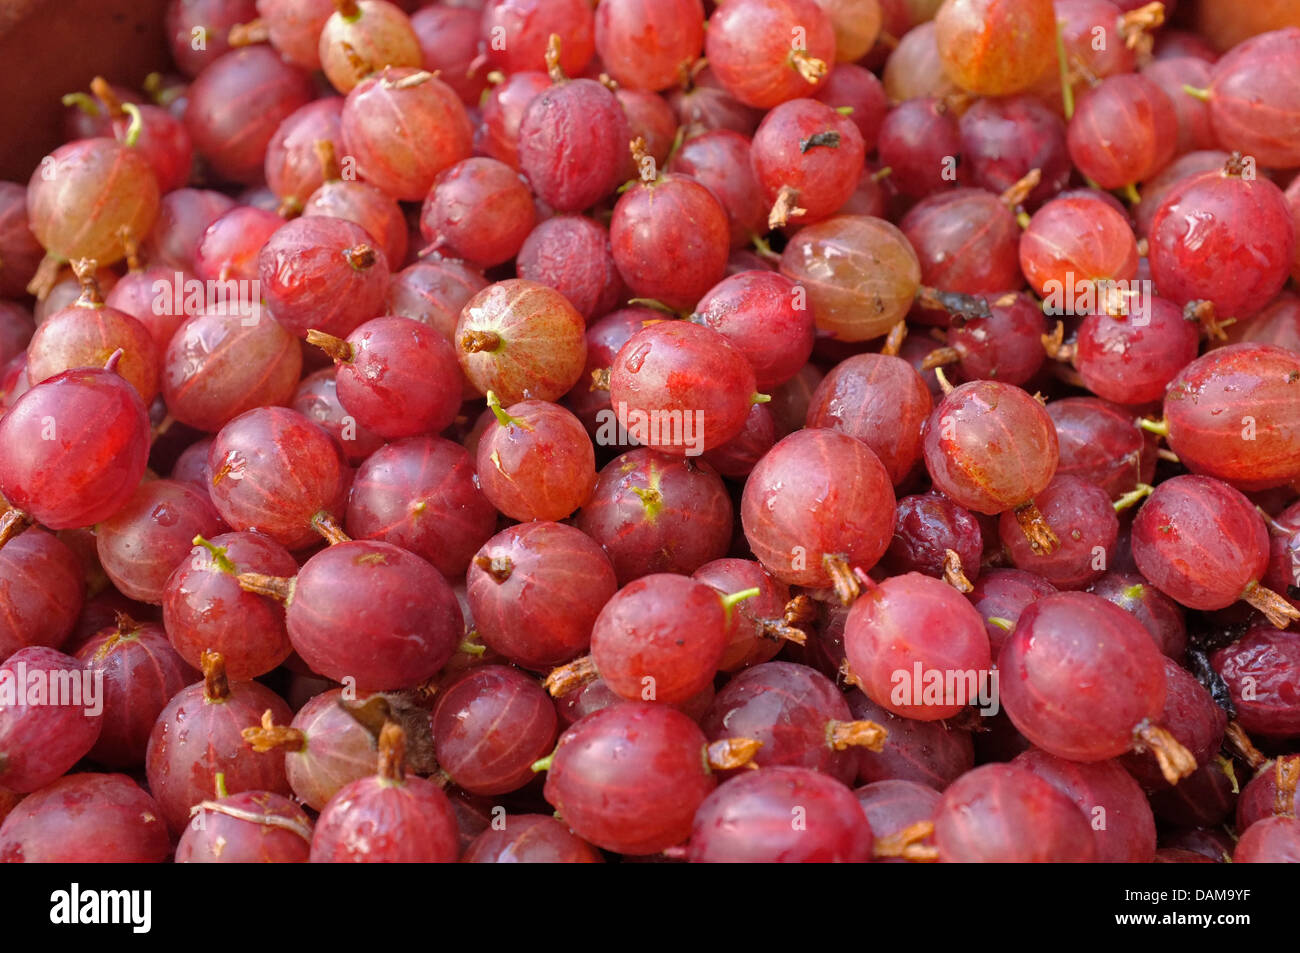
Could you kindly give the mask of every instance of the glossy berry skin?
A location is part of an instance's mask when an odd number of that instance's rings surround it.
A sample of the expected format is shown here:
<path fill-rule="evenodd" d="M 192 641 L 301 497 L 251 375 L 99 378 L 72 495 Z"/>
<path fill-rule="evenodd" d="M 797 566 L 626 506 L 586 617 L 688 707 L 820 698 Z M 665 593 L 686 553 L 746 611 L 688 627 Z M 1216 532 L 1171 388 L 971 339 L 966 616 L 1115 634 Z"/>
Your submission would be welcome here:
<path fill-rule="evenodd" d="M 1241 836 L 1233 853 L 1233 863 L 1300 863 L 1300 821 L 1293 817 L 1280 816 L 1260 821 L 1248 828 Z"/>
<path fill-rule="evenodd" d="M 125 627 L 114 625 L 100 631 L 77 650 L 76 656 L 89 672 L 103 672 L 103 712 L 101 733 L 88 756 L 98 764 L 112 768 L 129 769 L 143 764 L 150 732 L 158 715 L 172 697 L 194 681 L 196 673 L 173 649 L 162 627 L 152 622 Z"/>
<path fill-rule="evenodd" d="M 318 56 L 325 75 L 340 93 L 347 94 L 369 70 L 356 68 L 354 58 L 367 65 L 370 70 L 386 67 L 419 67 L 422 63 L 422 53 L 417 36 L 408 18 L 400 8 L 386 0 L 360 0 L 352 5 L 354 11 L 348 15 L 341 7 L 327 19 L 321 30 L 318 42 Z"/>
<path fill-rule="evenodd" d="M 876 704 L 860 691 L 850 691 L 846 696 L 853 719 L 873 721 L 884 728 L 887 733 L 882 750 L 877 752 L 865 747 L 859 749 L 857 782 L 865 784 L 900 779 L 907 782 L 926 786 L 930 791 L 941 791 L 974 766 L 974 751 L 971 732 L 947 725 L 944 721 L 923 721 L 899 716 Z"/>
<path fill-rule="evenodd" d="M 568 661 L 586 651 L 596 616 L 618 589 L 612 565 L 602 549 L 589 536 L 566 524 L 537 521 L 507 528 L 485 543 L 468 570 L 466 584 L 469 610 L 484 644 L 524 668 L 540 672 Z"/>
<path fill-rule="evenodd" d="M 1261 165 L 1287 169 L 1300 163 L 1300 149 L 1296 144 L 1296 134 L 1300 127 L 1300 115 L 1295 94 L 1297 52 L 1300 48 L 1300 33 L 1292 14 L 1289 20 L 1278 14 L 1275 29 L 1251 38 L 1229 50 L 1214 67 L 1210 88 L 1209 109 L 1214 132 L 1223 148 L 1255 156 Z"/>
<path fill-rule="evenodd" d="M 66 371 L 26 391 L 0 419 L 0 490 L 11 506 L 22 510 L 49 529 L 66 529 L 91 525 L 111 516 L 129 499 L 144 474 L 150 440 L 149 420 L 144 405 L 134 388 L 113 371 L 86 368 Z"/>
<path fill-rule="evenodd" d="M 388 440 L 439 433 L 452 423 L 461 406 L 461 375 L 454 348 L 443 336 L 412 318 L 387 316 L 367 321 L 351 333 L 347 340 L 348 359 L 338 361 L 336 379 L 339 402 L 356 418 L 357 424 Z"/>
<path fill-rule="evenodd" d="M 933 408 L 933 401 L 924 380 L 905 360 L 894 356 L 870 353 L 852 356 L 839 364 L 817 385 L 808 403 L 806 425 L 811 428 L 828 428 L 848 434 L 867 444 L 885 467 L 893 484 L 899 486 L 913 470 L 921 455 L 922 428 Z"/>
<path fill-rule="evenodd" d="M 956 188 L 928 195 L 901 219 L 900 227 L 916 251 L 922 267 L 922 280 L 929 286 L 975 295 L 994 295 L 1023 285 L 1017 251 L 1022 232 L 1011 210 L 995 195 L 982 189 Z"/>
<path fill-rule="evenodd" d="M 862 684 L 861 689 L 877 704 L 899 715 L 923 721 L 948 719 L 967 706 L 979 703 L 976 693 L 990 666 L 989 644 L 982 619 L 967 600 L 947 583 L 915 572 L 890 578 L 863 593 L 853 605 L 845 625 L 844 640 L 850 667 Z M 942 694 L 925 691 L 933 673 L 939 673 L 945 680 Z M 944 640 L 934 645 L 920 633 L 944 631 Z M 946 673 L 966 673 L 965 680 L 949 686 Z M 900 682 L 899 672 L 907 677 Z"/>
<path fill-rule="evenodd" d="M 556 404 L 542 401 L 523 401 L 505 409 L 510 423 L 492 422 L 481 436 L 477 452 L 476 467 L 484 494 L 501 513 L 516 520 L 561 520 L 589 501 L 596 484 L 594 447 L 583 425 L 572 413 Z"/>
<path fill-rule="evenodd" d="M 265 711 L 270 710 L 276 724 L 287 724 L 292 714 L 281 698 L 257 682 L 233 682 L 226 697 L 209 699 L 202 681 L 178 692 L 161 712 L 150 736 L 146 759 L 146 771 L 150 788 L 172 833 L 179 834 L 190 821 L 190 807 L 214 796 L 216 773 L 224 774 L 226 787 L 232 793 L 263 790 L 288 796 L 291 792 L 286 779 L 283 754 L 277 751 L 258 754 L 250 750 L 241 736 L 241 730 L 258 725 Z"/>
<path fill-rule="evenodd" d="M 998 657 L 1002 704 L 1019 731 L 1038 747 L 1069 760 L 1091 762 L 1119 756 L 1134 746 L 1136 729 L 1159 716 L 1166 693 L 1163 658 L 1147 631 L 1133 616 L 1095 595 L 1069 592 L 1043 597 L 1025 609 Z"/>
<path fill-rule="evenodd" d="M 284 220 L 273 212 L 253 206 L 237 206 L 217 216 L 201 231 L 196 244 L 190 248 L 195 276 L 205 281 L 233 279 L 250 281 L 258 278 L 258 256 L 265 242 L 284 224 Z"/>
<path fill-rule="evenodd" d="M 1027 768 L 1016 764 L 988 764 L 967 773 L 947 789 L 934 814 L 935 840 L 941 862 L 958 863 L 1093 862 L 1097 857 L 1096 839 L 1085 816 L 1068 796 Z"/>
<path fill-rule="evenodd" d="M 965 576 L 972 581 L 979 577 L 984 547 L 980 525 L 974 516 L 939 493 L 931 492 L 899 499 L 894 534 L 885 561 L 892 575 L 915 572 L 939 578 L 944 577 L 947 551 L 957 552 Z"/>
<path fill-rule="evenodd" d="M 102 721 L 89 695 L 82 696 L 82 665 L 77 660 L 53 649 L 30 645 L 10 655 L 0 667 L 0 678 L 6 685 L 6 704 L 0 708 L 0 785 L 16 793 L 29 793 L 40 789 L 65 773 L 93 747 L 100 734 Z"/>
<path fill-rule="evenodd" d="M 181 837 L 176 852 L 176 863 L 306 863 L 310 852 L 312 824 L 309 815 L 292 800 L 276 793 L 249 791 L 203 803 Z"/>
<path fill-rule="evenodd" d="M 748 246 L 752 237 L 767 231 L 767 216 L 770 205 L 765 199 L 751 167 L 750 140 L 744 135 L 729 129 L 716 129 L 690 136 L 669 160 L 668 171 L 689 176 L 704 185 L 713 193 L 728 215 L 732 249 Z"/>
<path fill-rule="evenodd" d="M 705 736 L 690 718 L 668 706 L 654 703 L 626 702 L 603 709 L 581 719 L 561 735 L 545 784 L 545 797 L 575 834 L 599 848 L 637 856 L 657 853 L 688 839 L 696 810 L 718 783 L 704 758 Z"/>
<path fill-rule="evenodd" d="M 297 572 L 296 560 L 282 546 L 258 532 L 236 532 L 211 537 L 209 543 L 223 552 L 226 562 L 219 562 L 207 548 L 196 545 L 189 549 L 167 581 L 162 598 L 163 620 L 170 644 L 191 668 L 199 668 L 204 650 L 219 651 L 224 657 L 228 674 L 235 679 L 250 679 L 271 671 L 289 656 L 291 648 L 285 628 L 284 608 L 270 598 L 241 589 L 235 575 L 240 572 L 253 572 L 285 577 Z"/>
<path fill-rule="evenodd" d="M 159 191 L 154 173 L 138 150 L 126 147 L 111 138 L 81 139 L 58 147 L 34 172 L 27 188 L 27 212 L 31 231 L 47 253 L 65 260 L 91 257 L 106 267 L 125 256 L 122 229 L 138 241 L 148 234 L 159 212 Z"/>
<path fill-rule="evenodd" d="M 1206 610 L 1223 609 L 1242 598 L 1250 584 L 1257 582 L 1267 570 L 1269 546 L 1268 532 L 1262 518 L 1244 495 L 1220 481 L 1208 477 L 1187 475 L 1174 477 L 1161 483 L 1134 519 L 1132 543 L 1134 559 L 1140 572 L 1163 592 L 1187 608 Z"/>
<path fill-rule="evenodd" d="M 1097 398 L 1081 397 L 1050 401 L 1046 408 L 1057 430 L 1060 459 L 1056 474 L 1080 476 L 1102 487 L 1113 499 L 1134 489 L 1138 483 L 1153 482 L 1156 463 L 1154 441 L 1138 427 L 1133 413 Z"/>
<path fill-rule="evenodd" d="M 914 824 L 932 820 L 933 814 L 941 799 L 940 794 L 934 789 L 912 781 L 896 779 L 888 779 L 870 783 L 858 788 L 854 792 L 877 840 L 884 840 L 902 832 Z M 907 862 L 901 858 L 881 858 L 879 862 L 894 863 Z M 931 834 L 920 842 L 927 846 L 933 846 L 933 838 Z"/>
<path fill-rule="evenodd" d="M 794 376 L 811 355 L 814 339 L 813 318 L 800 285 L 779 274 L 765 271 L 743 271 L 723 279 L 699 300 L 692 321 L 712 328 L 724 336 L 742 352 L 755 372 L 756 389 L 767 394 Z"/>
<path fill-rule="evenodd" d="M 215 62 L 189 87 L 185 126 L 197 153 L 203 156 L 220 179 L 249 185 L 256 184 L 262 176 L 267 148 L 281 122 L 312 99 L 312 84 L 307 73 L 287 64 L 269 46 L 259 45 L 232 51 Z"/>
<path fill-rule="evenodd" d="M 318 813 L 340 789 L 352 782 L 375 774 L 378 762 L 376 743 L 369 731 L 340 705 L 345 689 L 340 688 L 324 691 L 308 700 L 295 714 L 290 727 L 302 734 L 301 746 L 283 746 L 287 778 L 296 798 Z"/>
<path fill-rule="evenodd" d="M 345 219 L 359 225 L 370 233 L 392 267 L 397 267 L 406 260 L 409 244 L 411 240 L 402 208 L 395 200 L 373 185 L 355 180 L 332 179 L 324 182 L 306 198 L 303 204 L 303 215 Z"/>
<path fill-rule="evenodd" d="M 870 859 L 873 840 L 871 828 L 853 792 L 838 780 L 802 767 L 776 766 L 748 772 L 721 785 L 701 804 L 693 823 L 687 857 L 691 863 L 865 863 Z M 805 818 L 806 827 L 797 827 L 790 822 L 793 815 Z"/>
<path fill-rule="evenodd" d="M 341 120 L 344 149 L 356 160 L 357 175 L 394 198 L 403 201 L 422 201 L 441 172 L 471 155 L 473 130 L 464 106 L 453 89 L 439 79 L 409 68 L 392 67 L 364 79 L 347 95 Z"/>
<path fill-rule="evenodd" d="M 818 60 L 827 65 L 835 61 L 836 46 L 834 28 L 829 16 L 812 0 L 742 0 L 722 6 L 710 19 L 705 39 L 705 56 L 724 89 L 743 104 L 762 109 L 769 109 L 783 102 L 814 94 L 824 79 L 806 78 L 799 69 L 797 59 Z M 790 40 L 795 36 L 802 37 L 803 45 L 796 50 Z M 791 31 L 801 27 L 800 35 Z"/>
<path fill-rule="evenodd" d="M 635 449 L 616 458 L 600 470 L 590 499 L 578 514 L 576 526 L 604 548 L 622 584 L 653 572 L 691 573 L 708 561 L 724 556 L 730 544 L 734 513 L 731 499 L 723 482 L 711 468 L 688 457 L 674 457 L 649 449 Z"/>
<path fill-rule="evenodd" d="M 154 267 L 192 271 L 194 267 L 194 256 L 198 240 L 216 219 L 236 206 L 235 201 L 224 194 L 213 190 L 181 188 L 161 196 L 158 214 L 152 230 L 142 241 L 142 253 Z"/>
<path fill-rule="evenodd" d="M 618 199 L 610 224 L 610 241 L 614 261 L 623 280 L 636 296 L 656 299 L 674 309 L 691 309 L 703 294 L 724 277 L 730 245 L 730 226 L 726 210 L 708 188 L 688 176 L 668 174 L 648 182 L 640 181 Z"/>
<path fill-rule="evenodd" d="M 1166 679 L 1166 697 L 1158 722 L 1184 746 L 1199 766 L 1212 766 L 1223 742 L 1228 719 L 1225 711 L 1194 675 L 1178 664 L 1166 658 L 1164 664 Z M 1154 754 L 1149 751 L 1129 751 L 1116 760 L 1145 790 L 1152 793 L 1169 792 L 1172 787 L 1164 777 Z"/>
<path fill-rule="evenodd" d="M 1021 388 L 992 381 L 978 381 L 959 386 L 946 395 L 934 411 L 924 436 L 924 460 L 937 489 L 970 511 L 992 515 L 1021 506 L 1047 487 L 1056 469 L 1059 449 L 1055 428 L 1043 407 Z"/>
<path fill-rule="evenodd" d="M 1187 629 L 1183 609 L 1169 597 L 1149 583 L 1137 572 L 1112 571 L 1103 575 L 1088 587 L 1088 591 L 1105 599 L 1134 614 L 1148 630 L 1163 654 L 1179 663 L 1184 657 L 1187 643 Z"/>
<path fill-rule="evenodd" d="M 1151 226 L 1149 237 L 1152 275 L 1162 295 L 1181 305 L 1194 300 L 1211 300 L 1219 317 L 1249 318 L 1271 302 L 1284 285 L 1291 269 L 1297 239 L 1295 222 L 1282 191 L 1265 177 L 1247 178 L 1221 171 L 1211 172 L 1184 181 L 1167 195 Z"/>
<path fill-rule="evenodd" d="M 1045 354 L 1042 343 L 1042 336 L 1046 329 L 1042 307 L 1033 299 L 1023 293 L 1000 296 L 989 301 L 990 316 L 951 322 L 947 334 L 947 346 L 955 352 L 960 361 L 960 372 L 966 379 L 992 379 L 1022 387 L 1033 379 L 1043 365 Z"/>
<path fill-rule="evenodd" d="M 85 570 L 77 554 L 54 535 L 33 527 L 6 543 L 0 550 L 0 660 L 29 645 L 61 646 L 78 621 L 86 594 Z"/>
<path fill-rule="evenodd" d="M 981 574 L 968 597 L 984 620 L 992 651 L 995 660 L 1024 609 L 1042 597 L 1059 591 L 1050 582 L 1032 572 L 1019 569 L 995 569 Z M 991 619 L 1000 619 L 1009 624 L 1010 629 L 994 623 Z"/>
<path fill-rule="evenodd" d="M 717 592 L 705 584 L 677 574 L 662 573 L 645 576 L 626 585 L 605 604 L 592 627 L 591 654 L 597 670 L 612 690 L 622 698 L 680 705 L 711 684 L 727 645 L 729 614 Z"/>
<path fill-rule="evenodd" d="M 382 251 L 374 248 L 371 236 L 360 226 L 344 220 L 310 215 L 285 224 L 269 239 L 259 255 L 259 276 L 263 293 L 273 316 L 290 331 L 303 337 L 310 328 L 338 336 L 347 336 L 361 324 L 382 312 L 388 288 L 389 268 Z"/>
<path fill-rule="evenodd" d="M 604 863 L 602 855 L 568 830 L 563 824 L 550 815 L 521 814 L 507 816 L 502 821 L 504 828 L 500 830 L 489 828 L 475 839 L 461 858 L 461 863 Z"/>
<path fill-rule="evenodd" d="M 214 432 L 235 417 L 258 406 L 287 404 L 302 372 L 302 349 L 293 335 L 265 312 L 238 310 L 224 314 L 218 308 L 192 317 L 171 337 L 162 362 L 162 394 L 174 419 L 200 430 Z"/>
<path fill-rule="evenodd" d="M 303 548 L 318 538 L 311 521 L 319 514 L 336 512 L 344 487 L 344 463 L 333 439 L 302 415 L 288 409 L 263 407 L 247 412 L 224 426 L 215 438 L 209 452 L 209 465 L 213 473 L 210 496 L 223 520 L 235 530 L 258 530 L 290 549 Z"/>
<path fill-rule="evenodd" d="M 450 658 L 463 636 L 463 618 L 454 594 L 438 570 L 422 559 L 392 544 L 372 540 L 339 543 L 316 554 L 301 568 L 285 615 L 291 644 L 313 672 L 338 681 L 351 677 L 359 691 L 411 688 L 431 678 Z"/>
<path fill-rule="evenodd" d="M 340 119 L 344 100 L 337 95 L 314 101 L 296 111 L 280 123 L 267 148 L 264 168 L 267 186 L 280 200 L 285 212 L 301 210 L 309 196 L 325 181 L 325 170 L 315 151 L 317 141 L 325 141 L 337 149 L 341 142 Z"/>
<path fill-rule="evenodd" d="M 615 357 L 610 376 L 610 398 L 619 421 L 637 441 L 664 453 L 692 456 L 719 446 L 743 430 L 757 386 L 752 366 L 727 338 L 708 327 L 685 322 L 662 322 L 644 327 L 626 342 Z"/>
<path fill-rule="evenodd" d="M 1289 807 L 1293 817 L 1300 799 L 1300 792 L 1292 789 L 1288 798 L 1279 787 L 1279 782 L 1296 767 L 1294 754 L 1271 760 L 1260 766 L 1254 777 L 1242 787 L 1235 815 L 1237 829 L 1245 832 L 1252 824 L 1278 814 L 1278 807 Z"/>
<path fill-rule="evenodd" d="M 1261 489 L 1293 481 L 1300 475 L 1300 357 L 1295 352 L 1269 345 L 1242 343 L 1215 349 L 1187 365 L 1172 381 L 1165 396 L 1164 410 L 1169 429 L 1168 444 L 1192 472 L 1225 480 L 1243 489 Z"/>
<path fill-rule="evenodd" d="M 719 667 L 721 671 L 734 672 L 771 660 L 781 651 L 783 641 L 769 633 L 765 624 L 783 619 L 785 608 L 790 599 L 789 588 L 777 580 L 756 561 L 723 557 L 707 563 L 691 574 L 693 578 L 710 586 L 722 596 L 752 588 L 760 589 L 758 594 L 732 606 L 727 627 L 728 643 Z"/>
<path fill-rule="evenodd" d="M 520 789 L 535 778 L 530 765 L 550 752 L 555 741 L 557 721 L 555 705 L 536 680 L 510 666 L 484 665 L 474 667 L 440 692 L 432 716 L 435 755 L 439 765 L 459 787 L 473 794 L 492 796 Z"/>
<path fill-rule="evenodd" d="M 1102 575 L 1112 562 L 1119 533 L 1119 520 L 1105 490 L 1078 477 L 1058 476 L 1035 499 L 1037 507 L 1058 537 L 1060 544 L 1049 553 L 1035 549 L 1023 532 L 1013 512 L 1004 512 L 999 519 L 999 536 L 1014 566 L 1035 573 L 1060 589 L 1081 589 Z"/>
<path fill-rule="evenodd" d="M 1237 643 L 1218 650 L 1211 655 L 1211 664 L 1226 683 L 1242 726 L 1248 732 L 1263 735 L 1292 736 L 1300 732 L 1300 709 L 1293 690 L 1300 666 L 1300 655 L 1292 634 L 1278 631 L 1269 625 L 1253 626 Z"/>
<path fill-rule="evenodd" d="M 480 272 L 460 262 L 449 260 L 430 259 L 420 261 L 391 276 L 387 308 L 388 313 L 412 318 L 430 326 L 450 340 L 454 339 L 456 325 L 465 304 L 488 284 Z"/>
<path fill-rule="evenodd" d="M 597 8 L 595 18 L 595 45 L 602 62 L 621 86 L 633 89 L 658 91 L 680 84 L 683 73 L 699 58 L 704 42 L 704 9 L 700 0 L 675 0 L 657 3 L 652 0 L 615 0 L 604 8 Z"/>
<path fill-rule="evenodd" d="M 1156 831 L 1154 818 L 1143 791 L 1118 763 L 1111 761 L 1082 764 L 1053 756 L 1037 749 L 1030 749 L 1016 757 L 1011 763 L 1026 768 L 1072 799 L 1090 823 L 1097 843 L 1097 863 L 1151 863 L 1156 849 Z"/>
<path fill-rule="evenodd" d="M 497 513 L 481 490 L 472 458 L 463 447 L 438 437 L 415 437 L 382 446 L 359 467 L 349 499 L 345 527 L 354 538 L 383 540 L 429 560 L 448 580 L 462 575 L 475 551 L 492 535 L 497 523 Z"/>
<path fill-rule="evenodd" d="M 489 285 L 466 302 L 454 332 L 461 366 L 471 383 L 482 393 L 492 390 L 506 407 L 523 399 L 558 400 L 578 382 L 586 359 L 585 323 L 581 315 L 560 293 L 544 285 L 516 278 Z"/>
<path fill-rule="evenodd" d="M 343 406 L 338 397 L 335 367 L 327 367 L 307 376 L 299 383 L 290 406 L 328 432 L 335 440 L 350 465 L 356 466 L 385 444 L 384 439 L 377 434 L 359 425 L 354 418 Z M 203 455 L 206 460 L 206 448 Z"/>
<path fill-rule="evenodd" d="M 24 799 L 5 819 L 0 828 L 0 863 L 164 863 L 171 852 L 171 843 L 156 802 L 132 780 L 123 774 L 80 773 L 59 779 Z"/>
<path fill-rule="evenodd" d="M 829 678 L 814 669 L 788 662 L 769 661 L 744 670 L 733 677 L 719 692 L 700 724 L 710 742 L 732 737 L 752 738 L 763 742 L 751 762 L 763 768 L 771 766 L 794 766 L 832 777 L 844 784 L 852 784 L 858 774 L 859 747 L 834 748 L 831 735 L 833 725 L 854 720 L 844 695 Z"/>
<path fill-rule="evenodd" d="M 117 349 L 124 352 L 117 365 L 117 372 L 134 387 L 147 404 L 158 394 L 159 353 L 150 331 L 133 317 L 97 302 L 87 301 L 85 295 L 71 306 L 46 315 L 30 341 L 27 351 L 27 377 L 34 385 L 68 369 L 102 366 Z"/>
<path fill-rule="evenodd" d="M 896 504 L 889 476 L 875 454 L 861 441 L 833 430 L 800 430 L 778 442 L 754 469 L 746 483 L 741 504 L 741 518 L 745 536 L 759 561 L 777 578 L 791 585 L 826 587 L 833 581 L 825 557 L 840 557 L 850 566 L 868 571 L 885 554 L 892 536 Z"/>
<path fill-rule="evenodd" d="M 515 169 L 519 168 L 518 140 L 520 124 L 524 113 L 534 97 L 552 84 L 548 75 L 539 69 L 512 73 L 502 82 L 489 90 L 480 107 L 482 122 L 473 132 L 475 151 L 500 161 Z"/>
<path fill-rule="evenodd" d="M 754 135 L 750 150 L 753 172 L 770 205 L 784 186 L 797 192 L 797 205 L 806 211 L 794 220 L 800 224 L 811 224 L 831 216 L 848 200 L 862 171 L 864 155 L 864 143 L 855 122 L 824 103 L 801 97 L 781 104 L 769 112 Z"/>
<path fill-rule="evenodd" d="M 1066 144 L 1066 128 L 1060 117 L 1049 107 L 1030 95 L 978 100 L 960 117 L 959 127 L 961 139 L 960 154 L 972 184 L 997 194 L 1006 190 L 1035 168 L 1040 170 L 1042 180 L 1029 195 L 1027 202 L 1031 207 L 1039 205 L 1060 191 L 1069 181 L 1071 166 Z"/>
<path fill-rule="evenodd" d="M 886 335 L 910 310 L 920 284 L 921 270 L 915 251 L 899 229 L 885 220 L 859 215 L 841 215 L 801 229 L 790 241 L 782 254 L 781 273 L 805 286 L 818 328 L 843 341 L 863 341 Z"/>
<path fill-rule="evenodd" d="M 984 96 L 1002 96 L 1028 89 L 1049 69 L 1053 59 L 1055 18 L 1050 0 L 952 0 L 943 5 L 935 17 L 935 36 L 944 71 L 952 81 L 969 92 Z"/>
<path fill-rule="evenodd" d="M 881 163 L 890 168 L 890 182 L 902 195 L 919 199 L 953 188 L 958 180 L 964 178 L 961 168 L 955 161 L 960 159 L 960 138 L 956 119 L 939 98 L 927 97 L 903 101 L 886 115 L 880 129 L 877 155 Z"/>
<path fill-rule="evenodd" d="M 1173 159 L 1177 145 L 1178 118 L 1171 100 L 1157 84 L 1144 75 L 1128 73 L 1107 77 L 1079 99 L 1067 132 L 1067 141 L 1071 158 L 1078 169 L 1104 189 L 1115 189 L 1152 177 Z"/>
<path fill-rule="evenodd" d="M 310 855 L 311 863 L 456 863 L 460 852 L 455 815 L 447 796 L 437 785 L 423 778 L 409 776 L 398 784 L 376 775 L 353 782 L 340 790 L 321 812 L 313 833 Z"/>
<path fill-rule="evenodd" d="M 607 229 L 590 218 L 577 215 L 558 215 L 540 223 L 527 235 L 518 251 L 516 267 L 520 278 L 546 285 L 558 291 L 591 323 L 611 312 L 624 294 L 623 282 L 613 258 Z"/>
<path fill-rule="evenodd" d="M 460 258 L 480 268 L 497 265 L 514 257 L 536 222 L 531 192 L 516 171 L 492 158 L 470 158 L 456 164 L 440 174 L 425 200 L 421 214 L 421 234 L 427 244 L 425 251 L 433 250 L 448 257 Z"/>
<path fill-rule="evenodd" d="M 1059 313 L 1064 313 L 1072 296 L 1086 296 L 1088 284 L 1106 281 L 1129 282 L 1137 276 L 1138 260 L 1135 236 L 1125 217 L 1100 199 L 1087 196 L 1057 198 L 1043 206 L 1033 217 L 1020 239 L 1019 251 L 1021 267 L 1031 286 L 1041 295 L 1048 298 Z"/>
<path fill-rule="evenodd" d="M 630 138 L 626 115 L 614 94 L 592 78 L 562 81 L 539 92 L 528 105 L 520 120 L 517 147 L 520 167 L 537 196 L 558 212 L 581 212 L 613 192 L 624 169 Z"/>
<path fill-rule="evenodd" d="M 167 480 L 153 480 L 141 484 L 128 502 L 111 517 L 97 526 L 95 540 L 100 563 L 118 591 L 130 598 L 146 603 L 161 604 L 166 583 L 173 570 L 189 555 L 194 535 L 213 537 L 226 528 L 205 493 L 191 486 Z"/>
<path fill-rule="evenodd" d="M 1171 380 L 1197 356 L 1200 342 L 1197 323 L 1185 319 L 1181 310 L 1162 298 L 1152 297 L 1141 313 L 1130 306 L 1126 315 L 1094 314 L 1087 316 L 1077 331 L 1074 363 L 1085 385 L 1097 396 L 1123 404 L 1140 404 L 1162 399 Z"/>

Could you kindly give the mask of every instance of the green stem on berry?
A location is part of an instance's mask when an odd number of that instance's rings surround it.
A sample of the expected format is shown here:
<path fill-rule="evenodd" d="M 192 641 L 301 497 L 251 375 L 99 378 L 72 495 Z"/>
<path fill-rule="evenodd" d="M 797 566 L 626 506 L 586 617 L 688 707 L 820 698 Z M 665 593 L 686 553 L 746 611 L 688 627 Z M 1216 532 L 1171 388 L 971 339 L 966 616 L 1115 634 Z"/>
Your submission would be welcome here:
<path fill-rule="evenodd" d="M 1073 90 L 1064 39 L 1065 20 L 1058 20 L 1056 26 L 1056 47 L 1064 116 L 1067 122 L 1073 118 L 1075 106 Z"/>
<path fill-rule="evenodd" d="M 480 657 L 486 654 L 487 649 L 484 645 L 475 642 L 469 639 L 465 639 L 460 642 L 458 646 L 458 651 L 476 657 Z"/>
<path fill-rule="evenodd" d="M 229 796 L 224 772 L 216 772 L 214 779 L 214 788 L 217 800 L 228 798 Z"/>
<path fill-rule="evenodd" d="M 1124 589 L 1122 593 L 1125 598 L 1131 600 L 1137 600 L 1142 598 L 1145 593 L 1145 587 L 1142 583 L 1137 583 Z"/>
<path fill-rule="evenodd" d="M 1126 200 L 1132 205 L 1138 205 L 1141 201 L 1141 196 L 1135 184 L 1131 182 L 1122 187 L 1121 191 Z"/>
<path fill-rule="evenodd" d="M 1169 427 L 1166 419 L 1162 419 L 1156 422 L 1147 418 L 1138 418 L 1137 423 L 1140 428 L 1161 437 L 1167 437 L 1169 433 Z"/>
<path fill-rule="evenodd" d="M 759 595 L 761 591 L 757 586 L 730 594 L 721 596 L 721 601 L 724 611 L 726 619 L 730 621 L 732 608 L 736 605 L 741 602 Z"/>
<path fill-rule="evenodd" d="M 521 419 L 511 416 L 502 406 L 498 397 L 493 390 L 489 390 L 486 395 L 487 405 L 492 412 L 500 426 L 506 428 L 517 426 L 524 430 L 533 431 L 533 427 Z"/>
<path fill-rule="evenodd" d="M 555 750 L 552 753 L 543 758 L 537 760 L 531 764 L 530 769 L 533 773 L 538 773 L 550 770 L 553 764 L 555 756 Z"/>
<path fill-rule="evenodd" d="M 1198 88 L 1187 84 L 1183 84 L 1183 91 L 1199 100 L 1203 102 L 1208 102 L 1211 98 L 1211 91 L 1208 89 Z"/>
<path fill-rule="evenodd" d="M 213 564 L 219 571 L 228 575 L 236 575 L 238 571 L 236 566 L 228 556 L 226 548 L 217 546 L 201 535 L 196 535 L 192 540 L 192 544 L 203 548 L 210 554 Z"/>
<path fill-rule="evenodd" d="M 993 625 L 1002 630 L 1010 633 L 1014 627 L 1014 623 L 1010 620 L 1003 617 L 988 617 L 986 620 L 988 624 Z"/>
<path fill-rule="evenodd" d="M 1155 488 L 1148 484 L 1139 483 L 1134 489 L 1122 495 L 1114 501 L 1113 506 L 1116 512 L 1122 512 L 1150 495 Z"/>
<path fill-rule="evenodd" d="M 60 99 L 63 106 L 70 107 L 75 107 L 91 117 L 98 117 L 101 113 L 100 105 L 95 98 L 84 92 L 80 91 L 66 94 Z"/>

